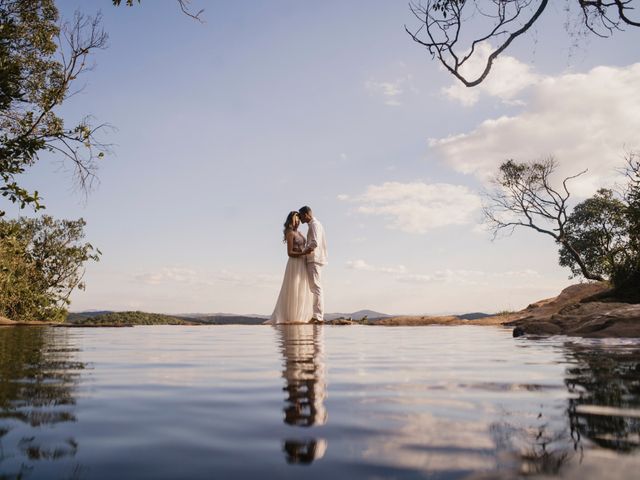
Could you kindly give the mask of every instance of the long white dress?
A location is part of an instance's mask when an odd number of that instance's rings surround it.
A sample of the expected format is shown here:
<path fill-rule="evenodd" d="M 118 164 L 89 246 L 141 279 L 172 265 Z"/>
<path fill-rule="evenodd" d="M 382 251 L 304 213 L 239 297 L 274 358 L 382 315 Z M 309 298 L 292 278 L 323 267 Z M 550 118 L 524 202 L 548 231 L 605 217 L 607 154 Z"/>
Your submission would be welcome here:
<path fill-rule="evenodd" d="M 276 305 L 270 320 L 264 323 L 278 324 L 299 323 L 308 323 L 313 314 L 313 297 L 310 290 L 305 257 L 289 257 L 286 267 L 283 281 Z M 293 242 L 294 250 L 298 251 L 302 251 L 306 244 L 305 238 L 301 233 L 296 231 Z"/>

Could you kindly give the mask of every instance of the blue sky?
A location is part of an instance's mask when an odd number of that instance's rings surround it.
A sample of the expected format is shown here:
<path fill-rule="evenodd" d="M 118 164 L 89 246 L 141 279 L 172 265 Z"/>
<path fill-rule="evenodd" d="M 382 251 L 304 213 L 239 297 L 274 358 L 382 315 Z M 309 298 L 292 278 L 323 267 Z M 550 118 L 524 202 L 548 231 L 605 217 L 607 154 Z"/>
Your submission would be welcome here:
<path fill-rule="evenodd" d="M 576 48 L 564 29 L 565 12 L 547 11 L 536 31 L 518 40 L 501 60 L 488 83 L 472 91 L 460 87 L 402 29 L 412 19 L 405 1 L 362 0 L 321 2 L 277 0 L 245 2 L 192 0 L 194 9 L 205 8 L 203 25 L 181 14 L 174 0 L 147 0 L 132 8 L 111 8 L 109 0 L 60 1 L 62 15 L 69 18 L 77 7 L 87 14 L 102 10 L 110 48 L 95 55 L 96 68 L 84 76 L 85 91 L 69 100 L 60 113 L 71 122 L 88 113 L 118 128 L 104 139 L 114 144 L 114 155 L 103 160 L 99 186 L 86 200 L 73 189 L 69 175 L 54 159 L 44 158 L 23 180 L 43 193 L 49 215 L 87 219 L 87 238 L 104 252 L 101 262 L 87 266 L 87 291 L 74 293 L 72 309 L 137 309 L 161 312 L 204 312 L 271 313 L 287 258 L 280 228 L 288 211 L 310 204 L 327 231 L 331 259 L 324 278 L 328 311 L 353 311 L 365 307 L 396 314 L 450 313 L 521 308 L 570 284 L 567 271 L 557 266 L 556 245 L 533 232 L 524 231 L 493 243 L 480 226 L 479 195 L 493 171 L 505 157 L 527 160 L 554 153 L 561 163 L 561 173 L 590 169 L 575 191 L 588 196 L 595 187 L 613 182 L 625 148 L 633 148 L 640 125 L 638 46 L 640 30 L 616 33 L 612 39 L 585 38 Z"/>

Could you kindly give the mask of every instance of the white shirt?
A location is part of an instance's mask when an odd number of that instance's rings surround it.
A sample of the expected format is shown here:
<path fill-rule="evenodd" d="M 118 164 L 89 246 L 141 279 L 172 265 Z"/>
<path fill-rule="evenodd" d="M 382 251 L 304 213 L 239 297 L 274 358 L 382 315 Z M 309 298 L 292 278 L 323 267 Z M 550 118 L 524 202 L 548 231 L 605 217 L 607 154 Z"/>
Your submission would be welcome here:
<path fill-rule="evenodd" d="M 320 265 L 326 265 L 328 262 L 328 257 L 326 241 L 324 229 L 320 222 L 314 217 L 308 224 L 309 228 L 308 229 L 306 248 L 314 249 L 314 251 L 306 255 L 306 259 L 307 263 L 316 263 Z"/>

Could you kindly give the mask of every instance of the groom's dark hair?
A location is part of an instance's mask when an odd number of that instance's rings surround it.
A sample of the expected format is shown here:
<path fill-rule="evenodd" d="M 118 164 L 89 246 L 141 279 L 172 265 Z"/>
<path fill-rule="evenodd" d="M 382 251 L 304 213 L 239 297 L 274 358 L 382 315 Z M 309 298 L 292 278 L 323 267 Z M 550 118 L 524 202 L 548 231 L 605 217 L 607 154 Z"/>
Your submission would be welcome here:
<path fill-rule="evenodd" d="M 308 206 L 304 206 L 299 209 L 299 214 L 303 215 L 305 214 L 312 213 L 312 211 L 310 207 Z"/>

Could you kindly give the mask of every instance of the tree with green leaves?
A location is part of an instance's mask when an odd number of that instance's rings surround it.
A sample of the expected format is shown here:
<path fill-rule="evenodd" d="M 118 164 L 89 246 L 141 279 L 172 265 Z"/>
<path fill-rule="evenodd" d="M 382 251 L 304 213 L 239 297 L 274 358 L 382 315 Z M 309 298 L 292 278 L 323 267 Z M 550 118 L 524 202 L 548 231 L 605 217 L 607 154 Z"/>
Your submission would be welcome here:
<path fill-rule="evenodd" d="M 598 281 L 609 280 L 613 287 L 613 296 L 621 300 L 636 302 L 640 301 L 640 153 L 632 152 L 627 157 L 627 165 L 624 171 L 627 181 L 621 193 L 608 189 L 601 189 L 593 196 L 577 204 L 571 209 L 568 182 L 584 173 L 565 178 L 558 187 L 553 186 L 552 177 L 558 163 L 551 158 L 541 161 L 520 163 L 510 160 L 501 164 L 492 189 L 485 194 L 484 209 L 485 218 L 493 232 L 494 238 L 502 231 L 510 233 L 516 228 L 525 227 L 549 236 L 559 245 L 559 264 L 571 270 L 573 276 Z"/>
<path fill-rule="evenodd" d="M 625 204 L 625 214 L 629 227 L 628 231 L 627 262 L 617 266 L 612 275 L 612 281 L 615 286 L 619 296 L 631 301 L 640 302 L 640 152 L 632 152 L 627 155 L 625 173 L 627 180 L 623 194 L 623 200 Z"/>
<path fill-rule="evenodd" d="M 410 2 L 410 9 L 417 22 L 417 26 L 412 28 L 405 26 L 406 31 L 416 43 L 426 48 L 430 55 L 439 61 L 443 67 L 467 87 L 479 85 L 487 77 L 497 57 L 501 54 L 519 37 L 528 32 L 534 31 L 536 25 L 544 13 L 551 9 L 552 2 L 548 0 L 428 0 Z M 640 27 L 640 18 L 633 17 L 634 9 L 640 4 L 640 0 L 567 0 L 562 4 L 572 21 L 566 23 L 579 25 L 579 34 L 588 33 L 601 37 L 607 37 L 628 27 Z M 479 72 L 469 72 L 464 69 L 474 58 L 483 65 Z M 488 55 L 484 51 L 483 44 L 489 47 Z M 576 33 L 570 30 L 569 34 Z"/>
<path fill-rule="evenodd" d="M 565 178 L 557 188 L 552 179 L 558 163 L 551 157 L 544 160 L 520 163 L 510 160 L 503 163 L 493 181 L 494 188 L 486 193 L 483 209 L 485 220 L 492 230 L 495 239 L 500 232 L 512 233 L 514 229 L 522 227 L 532 229 L 550 237 L 565 249 L 567 254 L 582 276 L 588 279 L 602 281 L 604 277 L 592 269 L 582 253 L 573 242 L 573 238 L 567 235 L 567 227 L 569 219 L 569 200 L 571 196 L 567 184 L 587 171 Z"/>
<path fill-rule="evenodd" d="M 99 160 L 109 148 L 97 140 L 95 133 L 105 125 L 94 126 L 89 116 L 69 126 L 56 110 L 80 89 L 76 84 L 81 75 L 92 68 L 91 57 L 95 51 L 106 47 L 107 36 L 100 26 L 100 16 L 89 17 L 77 12 L 72 21 L 60 25 L 58 10 L 53 0 L 0 0 L 0 195 L 22 208 L 30 205 L 37 209 L 43 208 L 39 191 L 29 192 L 19 184 L 19 176 L 38 161 L 43 153 L 57 154 L 72 164 L 79 187 L 86 192 L 91 188 Z M 0 208 L 0 217 L 4 216 L 5 210 Z"/>
<path fill-rule="evenodd" d="M 630 225 L 630 240 L 638 252 L 640 249 L 640 152 L 630 152 L 626 158 L 626 166 L 624 173 L 627 179 L 627 183 L 623 193 L 627 208 L 627 214 Z"/>
<path fill-rule="evenodd" d="M 70 295 L 76 289 L 83 289 L 84 264 L 88 261 L 98 261 L 102 253 L 89 243 L 83 242 L 85 220 L 55 220 L 47 215 L 37 219 L 21 218 L 17 220 L 0 220 L 0 315 L 16 321 L 63 321 L 66 315 L 66 308 L 70 303 Z"/>
<path fill-rule="evenodd" d="M 595 195 L 577 204 L 568 218 L 565 228 L 565 235 L 571 245 L 579 252 L 588 270 L 604 278 L 612 278 L 617 271 L 631 261 L 632 252 L 629 246 L 629 220 L 626 214 L 626 207 L 623 201 L 615 196 L 614 191 L 607 189 L 600 189 Z M 582 276 L 582 270 L 569 250 L 563 244 L 559 251 L 559 264 L 569 268 L 574 276 Z"/>

